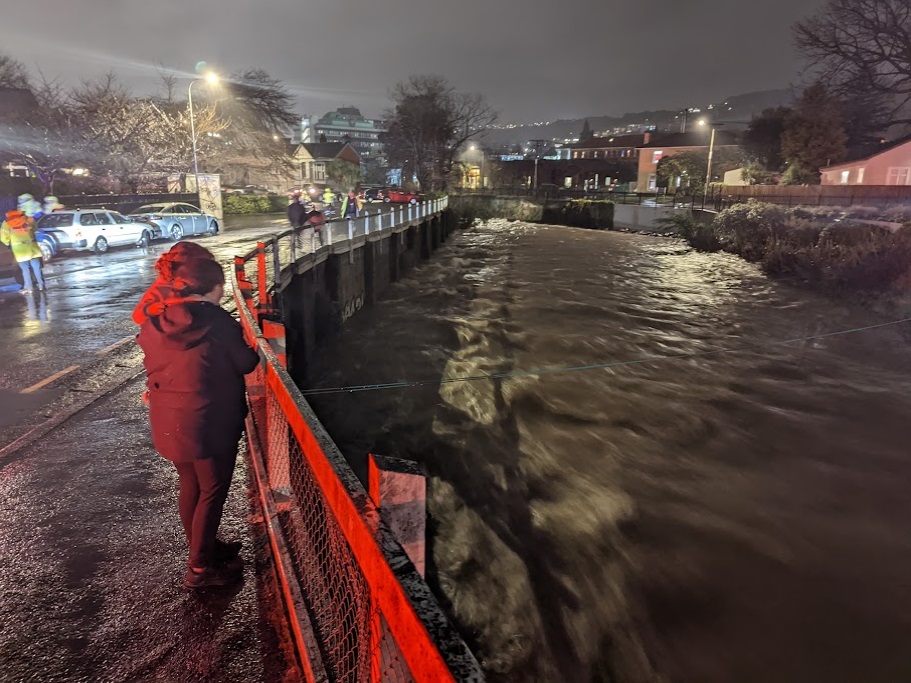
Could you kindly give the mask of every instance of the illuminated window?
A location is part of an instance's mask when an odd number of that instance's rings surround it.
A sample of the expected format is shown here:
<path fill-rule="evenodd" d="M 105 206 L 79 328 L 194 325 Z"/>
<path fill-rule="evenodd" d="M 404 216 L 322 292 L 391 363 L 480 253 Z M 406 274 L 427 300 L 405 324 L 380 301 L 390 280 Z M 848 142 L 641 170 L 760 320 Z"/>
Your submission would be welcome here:
<path fill-rule="evenodd" d="M 865 169 L 866 168 L 862 167 L 858 169 L 857 178 L 857 184 L 863 184 L 864 177 L 865 173 Z"/>
<path fill-rule="evenodd" d="M 657 165 L 661 159 L 663 155 L 663 150 L 654 150 L 652 154 L 652 164 Z"/>
<path fill-rule="evenodd" d="M 840 173 L 840 184 L 847 185 L 849 182 L 850 174 L 850 170 L 845 170 Z"/>
<path fill-rule="evenodd" d="M 890 167 L 888 170 L 886 184 L 889 185 L 911 185 L 911 168 L 907 167 Z"/>

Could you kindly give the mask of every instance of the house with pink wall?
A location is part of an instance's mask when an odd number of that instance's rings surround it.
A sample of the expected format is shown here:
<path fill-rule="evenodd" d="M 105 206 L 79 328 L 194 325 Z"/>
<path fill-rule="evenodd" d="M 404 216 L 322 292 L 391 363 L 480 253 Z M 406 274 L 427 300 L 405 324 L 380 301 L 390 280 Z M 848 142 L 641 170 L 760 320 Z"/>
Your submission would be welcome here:
<path fill-rule="evenodd" d="M 872 155 L 862 159 L 828 166 L 821 169 L 821 185 L 911 186 L 911 136 L 894 142 Z"/>

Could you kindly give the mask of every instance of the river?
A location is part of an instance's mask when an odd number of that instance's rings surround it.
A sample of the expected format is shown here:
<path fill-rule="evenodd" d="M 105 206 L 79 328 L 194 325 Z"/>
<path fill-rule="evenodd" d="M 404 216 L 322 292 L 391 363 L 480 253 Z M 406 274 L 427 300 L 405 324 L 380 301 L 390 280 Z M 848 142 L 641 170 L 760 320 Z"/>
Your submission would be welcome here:
<path fill-rule="evenodd" d="M 494 683 L 668 681 L 674 683 L 871 683 L 911 680 L 911 460 L 907 436 L 911 415 L 911 324 L 784 344 L 778 342 L 883 322 L 874 312 L 768 279 L 756 267 L 728 254 L 700 254 L 672 239 L 495 221 L 456 234 L 444 248 L 388 290 L 382 302 L 349 320 L 342 338 L 323 354 L 314 387 L 331 387 L 403 380 L 434 380 L 419 388 L 325 395 L 312 400 L 318 413 L 360 475 L 367 451 L 418 460 L 429 472 L 430 580 Z M 664 356 L 683 358 L 535 376 L 521 371 L 633 361 Z M 511 377 L 443 383 L 438 380 L 505 372 Z"/>

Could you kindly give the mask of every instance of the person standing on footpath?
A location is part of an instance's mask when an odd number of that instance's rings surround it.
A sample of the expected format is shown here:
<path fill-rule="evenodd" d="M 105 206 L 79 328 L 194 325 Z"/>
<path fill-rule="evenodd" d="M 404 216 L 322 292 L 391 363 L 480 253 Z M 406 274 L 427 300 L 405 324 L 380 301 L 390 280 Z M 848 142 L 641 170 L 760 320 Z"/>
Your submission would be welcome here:
<path fill-rule="evenodd" d="M 299 194 L 295 194 L 292 198 L 287 212 L 289 222 L 293 229 L 297 229 L 302 228 L 306 219 L 306 210 L 304 206 L 301 202 Z"/>
<path fill-rule="evenodd" d="M 40 290 L 45 290 L 45 282 L 43 278 L 41 251 L 35 237 L 36 225 L 34 221 L 19 210 L 14 210 L 6 213 L 6 219 L 0 226 L 0 243 L 10 247 L 23 275 L 23 284 L 22 293 L 27 294 L 32 292 L 33 288 L 32 280 L 34 275 L 34 287 Z"/>
<path fill-rule="evenodd" d="M 324 242 L 323 231 L 326 221 L 324 214 L 315 208 L 314 204 L 310 204 L 306 216 L 305 226 L 313 229 L 315 236 L 319 237 L 320 247 L 324 246 Z"/>
<path fill-rule="evenodd" d="M 359 200 L 353 191 L 349 191 L 342 204 L 342 214 L 343 218 L 351 220 L 358 217 L 361 207 L 360 201 Z"/>
<path fill-rule="evenodd" d="M 224 272 L 217 262 L 207 259 L 192 259 L 177 266 L 172 285 L 175 296 L 148 307 L 149 316 L 138 336 L 138 342 L 144 353 L 153 441 L 156 450 L 175 465 L 179 480 L 179 513 L 189 546 L 189 561 L 183 584 L 188 590 L 227 585 L 242 579 L 242 566 L 236 559 L 241 544 L 218 541 L 217 533 L 234 470 L 239 442 L 247 413 L 244 376 L 254 370 L 259 362 L 258 354 L 246 344 L 240 325 L 219 305 L 224 292 Z"/>

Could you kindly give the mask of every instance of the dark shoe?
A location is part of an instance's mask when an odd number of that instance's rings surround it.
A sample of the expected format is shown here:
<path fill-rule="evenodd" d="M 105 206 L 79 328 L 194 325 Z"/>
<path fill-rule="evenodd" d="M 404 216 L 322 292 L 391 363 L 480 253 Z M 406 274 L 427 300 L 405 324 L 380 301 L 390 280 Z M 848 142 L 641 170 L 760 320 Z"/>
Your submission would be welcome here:
<path fill-rule="evenodd" d="M 242 546 L 241 542 L 237 541 L 233 542 L 226 542 L 216 539 L 215 546 L 213 552 L 213 559 L 217 562 L 223 563 L 232 560 L 238 556 Z"/>
<path fill-rule="evenodd" d="M 206 588 L 231 585 L 241 580 L 243 575 L 241 570 L 236 569 L 238 568 L 219 565 L 214 565 L 203 569 L 202 571 L 196 571 L 192 568 L 188 568 L 184 580 L 184 588 L 190 590 L 194 590 Z"/>

